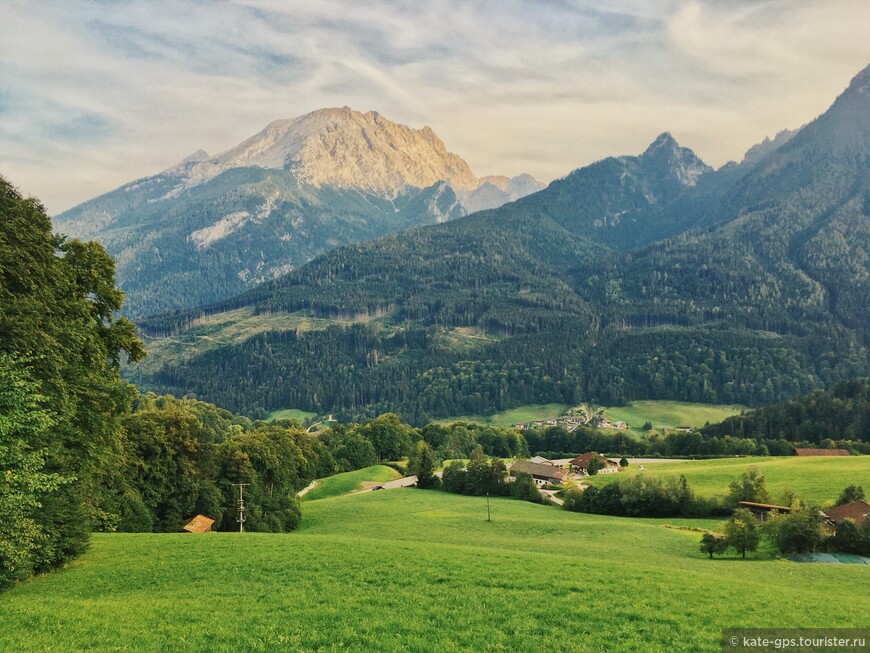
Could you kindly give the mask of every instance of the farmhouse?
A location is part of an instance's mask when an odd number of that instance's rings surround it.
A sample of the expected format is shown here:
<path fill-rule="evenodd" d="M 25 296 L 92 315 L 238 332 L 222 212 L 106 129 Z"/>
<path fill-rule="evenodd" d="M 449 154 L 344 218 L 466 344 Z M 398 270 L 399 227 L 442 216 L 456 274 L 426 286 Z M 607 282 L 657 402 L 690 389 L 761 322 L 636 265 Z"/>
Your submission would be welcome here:
<path fill-rule="evenodd" d="M 571 468 L 588 476 L 588 469 L 590 461 L 596 456 L 603 466 L 597 473 L 599 474 L 619 472 L 619 465 L 601 455 L 591 452 L 587 452 L 569 461 Z"/>
<path fill-rule="evenodd" d="M 861 526 L 867 519 L 870 514 L 870 503 L 863 500 L 859 500 L 840 506 L 824 510 L 823 514 L 828 522 L 833 525 L 837 525 L 848 519 L 854 521 L 856 525 Z"/>
<path fill-rule="evenodd" d="M 526 460 L 516 460 L 510 468 L 510 473 L 514 476 L 519 472 L 523 472 L 531 475 L 537 485 L 541 486 L 560 483 L 567 475 L 567 471 L 550 463 L 539 463 Z"/>
<path fill-rule="evenodd" d="M 531 458 L 529 462 L 550 465 L 555 465 L 552 461 L 544 457 L 540 456 L 536 456 Z"/>
<path fill-rule="evenodd" d="M 794 448 L 792 451 L 793 455 L 798 456 L 850 456 L 849 450 L 843 449 L 835 449 L 813 448 Z"/>
<path fill-rule="evenodd" d="M 739 505 L 744 508 L 747 508 L 759 521 L 764 522 L 770 513 L 777 514 L 787 513 L 791 512 L 791 508 L 789 507 L 767 504 L 745 501 L 740 501 Z"/>
<path fill-rule="evenodd" d="M 182 528 L 183 531 L 194 533 L 199 533 L 210 532 L 213 524 L 214 520 L 200 514 L 194 517 L 184 524 Z"/>

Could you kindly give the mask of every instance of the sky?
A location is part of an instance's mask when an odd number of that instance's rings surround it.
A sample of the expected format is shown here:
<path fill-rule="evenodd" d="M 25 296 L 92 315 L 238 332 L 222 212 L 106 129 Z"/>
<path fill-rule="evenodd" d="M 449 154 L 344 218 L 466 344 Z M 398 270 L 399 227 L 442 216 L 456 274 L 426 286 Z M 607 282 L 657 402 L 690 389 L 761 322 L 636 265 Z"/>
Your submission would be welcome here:
<path fill-rule="evenodd" d="M 747 148 L 782 129 L 799 127 L 823 112 L 870 59 L 870 3 L 865 0 L 591 0 L 559 1 L 485 0 L 370 1 L 224 0 L 0 0 L 0 173 L 55 214 L 134 179 L 154 175 L 201 148 L 212 154 L 227 150 L 278 118 L 290 118 L 324 107 L 348 106 L 361 111 L 375 110 L 394 121 L 414 127 L 429 126 L 480 175 L 529 173 L 546 182 L 606 156 L 639 153 L 663 130 L 715 167 L 741 158 Z"/>

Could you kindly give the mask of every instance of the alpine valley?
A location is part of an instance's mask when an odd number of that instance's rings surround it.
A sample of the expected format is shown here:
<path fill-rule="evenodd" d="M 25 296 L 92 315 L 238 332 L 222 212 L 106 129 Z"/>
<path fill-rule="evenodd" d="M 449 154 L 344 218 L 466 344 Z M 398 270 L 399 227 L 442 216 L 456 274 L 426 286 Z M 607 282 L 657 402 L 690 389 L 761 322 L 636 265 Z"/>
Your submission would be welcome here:
<path fill-rule="evenodd" d="M 714 170 L 665 132 L 640 155 L 609 158 L 570 173 L 542 191 L 460 218 L 481 184 L 428 130 L 407 134 L 410 152 L 428 152 L 412 160 L 397 155 L 374 169 L 332 165 L 356 155 L 327 156 L 328 147 L 309 155 L 301 135 L 310 129 L 275 123 L 256 139 L 212 160 L 203 156 L 93 201 L 58 218 L 60 227 L 89 228 L 119 259 L 119 273 L 139 312 L 173 307 L 152 299 L 158 286 L 167 295 L 185 295 L 185 303 L 218 298 L 220 286 L 228 291 L 276 277 L 233 298 L 140 321 L 151 355 L 127 372 L 141 386 L 182 395 L 189 393 L 251 416 L 289 407 L 356 418 L 393 410 L 415 424 L 446 415 L 486 414 L 521 404 L 593 401 L 608 406 L 637 398 L 752 405 L 789 398 L 841 380 L 870 374 L 870 66 L 859 73 L 826 112 L 794 133 L 785 132 L 749 151 L 743 161 Z M 283 276 L 276 276 L 282 265 L 296 265 L 333 246 L 402 228 L 441 222 L 335 248 Z M 377 114 L 340 114 L 381 125 Z M 232 257 L 244 247 L 259 253 L 245 261 Z M 530 181 L 516 195 L 535 189 Z M 182 294 L 185 285 L 203 289 Z"/>

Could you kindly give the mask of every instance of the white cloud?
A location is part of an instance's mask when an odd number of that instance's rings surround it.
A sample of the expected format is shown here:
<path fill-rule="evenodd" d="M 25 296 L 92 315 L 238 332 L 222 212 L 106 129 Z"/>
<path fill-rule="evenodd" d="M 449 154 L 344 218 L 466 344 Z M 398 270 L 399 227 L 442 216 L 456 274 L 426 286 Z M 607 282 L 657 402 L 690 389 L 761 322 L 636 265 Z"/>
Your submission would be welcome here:
<path fill-rule="evenodd" d="M 870 45 L 862 28 L 870 22 L 870 4 L 862 1 L 658 2 L 624 0 L 603 5 L 592 0 L 546 3 L 518 0 L 375 2 L 239 0 L 218 3 L 160 0 L 123 2 L 6 0 L 0 10 L 0 172 L 56 212 L 130 180 L 155 173 L 197 149 L 217 152 L 231 147 L 276 118 L 298 115 L 321 107 L 347 105 L 414 126 L 429 125 L 481 175 L 527 171 L 548 180 L 606 155 L 639 152 L 658 133 L 667 129 L 711 164 L 722 164 L 768 134 L 805 123 L 826 108 L 854 74 L 870 62 Z"/>

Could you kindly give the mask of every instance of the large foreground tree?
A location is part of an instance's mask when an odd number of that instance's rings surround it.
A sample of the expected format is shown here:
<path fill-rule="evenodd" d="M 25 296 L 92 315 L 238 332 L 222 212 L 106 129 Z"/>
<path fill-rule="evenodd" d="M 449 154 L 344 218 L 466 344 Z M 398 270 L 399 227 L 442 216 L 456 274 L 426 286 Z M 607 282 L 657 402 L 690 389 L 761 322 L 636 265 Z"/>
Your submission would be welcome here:
<path fill-rule="evenodd" d="M 26 199 L 9 183 L 0 176 L 0 361 L 10 398 L 24 415 L 44 414 L 44 418 L 24 429 L 12 424 L 7 432 L 14 445 L 0 448 L 0 468 L 14 477 L 16 468 L 38 470 L 39 499 L 28 507 L 22 503 L 20 516 L 39 533 L 31 559 L 36 572 L 58 565 L 86 548 L 90 530 L 114 518 L 102 509 L 104 495 L 111 491 L 102 478 L 114 457 L 119 455 L 120 416 L 127 410 L 132 392 L 119 379 L 119 367 L 123 354 L 136 361 L 145 354 L 132 323 L 116 315 L 123 303 L 123 293 L 115 288 L 114 263 L 99 244 L 69 240 L 53 234 L 51 222 L 42 205 L 35 199 Z M 9 496 L 3 495 L 4 510 L 9 508 Z M 8 385 L 18 383 L 18 396 Z"/>

